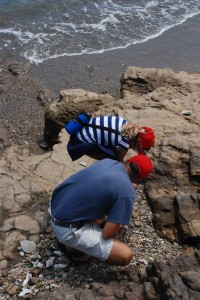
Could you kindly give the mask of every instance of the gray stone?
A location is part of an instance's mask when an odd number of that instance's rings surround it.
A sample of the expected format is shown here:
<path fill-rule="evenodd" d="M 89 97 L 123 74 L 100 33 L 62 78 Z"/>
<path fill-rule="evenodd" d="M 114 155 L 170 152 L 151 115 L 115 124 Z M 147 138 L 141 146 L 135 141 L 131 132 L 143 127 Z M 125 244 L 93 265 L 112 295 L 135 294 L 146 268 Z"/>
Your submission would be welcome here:
<path fill-rule="evenodd" d="M 0 263 L 0 270 L 6 269 L 8 265 L 8 261 L 6 260 L 1 260 Z"/>
<path fill-rule="evenodd" d="M 27 253 L 32 253 L 36 250 L 36 246 L 35 242 L 27 240 L 24 240 L 20 241 L 20 244 L 23 251 Z"/>
<path fill-rule="evenodd" d="M 63 264 L 59 263 L 61 264 L 54 264 L 53 268 L 56 270 L 64 269 L 69 265 L 67 264 Z"/>
<path fill-rule="evenodd" d="M 199 272 L 189 271 L 188 272 L 184 272 L 180 273 L 180 275 L 183 281 L 186 285 L 187 286 L 193 290 L 195 290 L 199 292 L 200 292 L 200 274 Z"/>
<path fill-rule="evenodd" d="M 55 259 L 55 257 L 51 257 L 47 260 L 46 261 L 46 268 L 50 268 L 53 267 Z"/>

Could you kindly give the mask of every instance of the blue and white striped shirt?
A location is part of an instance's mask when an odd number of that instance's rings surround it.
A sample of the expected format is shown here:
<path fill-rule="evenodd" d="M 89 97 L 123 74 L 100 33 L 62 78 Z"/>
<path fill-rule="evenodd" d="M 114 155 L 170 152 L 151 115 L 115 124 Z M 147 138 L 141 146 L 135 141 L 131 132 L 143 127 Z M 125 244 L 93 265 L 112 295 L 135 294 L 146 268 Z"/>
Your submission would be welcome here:
<path fill-rule="evenodd" d="M 109 130 L 95 128 L 88 126 L 83 127 L 77 134 L 77 138 L 81 141 L 87 143 L 93 143 L 108 147 L 112 147 L 116 148 L 117 147 L 121 148 L 125 150 L 128 150 L 129 146 L 129 142 L 127 138 L 120 135 L 121 126 L 127 123 L 127 120 L 121 117 L 113 116 L 101 116 L 103 117 L 92 118 L 89 123 L 90 124 L 100 125 L 100 126 L 113 129 L 116 130 L 116 133 L 108 131 Z"/>

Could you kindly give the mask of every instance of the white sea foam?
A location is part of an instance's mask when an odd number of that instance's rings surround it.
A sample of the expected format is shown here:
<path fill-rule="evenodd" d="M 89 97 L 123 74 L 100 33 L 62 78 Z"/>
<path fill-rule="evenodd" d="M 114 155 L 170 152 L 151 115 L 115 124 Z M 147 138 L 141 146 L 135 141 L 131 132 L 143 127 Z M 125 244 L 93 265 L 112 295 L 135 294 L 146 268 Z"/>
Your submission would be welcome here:
<path fill-rule="evenodd" d="M 5 29 L 0 29 L 0 33 L 5 33 L 13 35 L 17 37 L 18 37 L 19 41 L 20 41 L 25 44 L 26 44 L 30 41 L 35 40 L 37 41 L 43 38 L 44 40 L 47 36 L 47 38 L 50 36 L 54 36 L 55 34 L 54 32 L 54 34 L 36 33 L 36 34 L 32 32 L 28 31 L 26 31 L 22 32 L 21 29 L 17 30 L 16 30 L 12 28 L 7 28 Z"/>
<path fill-rule="evenodd" d="M 50 13 L 49 12 L 41 18 L 30 20 L 30 27 L 28 21 L 23 24 L 18 24 L 13 27 L 0 29 L 3 45 L 1 48 L 8 47 L 10 36 L 10 47 L 20 49 L 22 55 L 33 63 L 38 64 L 45 60 L 65 56 L 72 56 L 86 54 L 102 53 L 106 51 L 125 48 L 131 45 L 145 42 L 158 36 L 170 28 L 182 23 L 189 18 L 200 13 L 200 5 L 199 0 L 177 0 L 174 2 L 167 0 L 160 1 L 154 0 L 145 1 L 115 0 L 99 1 L 95 3 L 92 1 L 86 0 L 82 3 L 79 3 L 74 0 L 69 0 L 67 5 L 60 0 L 56 1 L 56 9 Z M 62 4 L 62 12 L 58 8 L 58 3 Z"/>
<path fill-rule="evenodd" d="M 153 0 L 149 2 L 145 5 L 145 7 L 146 9 L 154 7 L 158 5 L 158 1 L 157 0 Z"/>
<path fill-rule="evenodd" d="M 147 42 L 148 40 L 153 39 L 161 35 L 166 31 L 173 27 L 183 23 L 189 18 L 190 18 L 200 13 L 195 13 L 197 14 L 193 14 L 185 16 L 184 19 L 179 22 L 178 22 L 171 26 L 166 27 L 162 29 L 157 33 L 145 38 L 140 40 L 140 39 L 133 41 L 135 42 L 130 42 L 125 45 L 121 46 L 117 46 L 105 49 L 103 46 L 101 50 L 97 50 L 91 49 L 90 48 L 84 49 L 80 52 L 70 52 L 72 53 L 66 52 L 58 54 L 50 55 L 44 58 L 39 58 L 36 50 L 32 50 L 31 56 L 29 53 L 26 52 L 22 55 L 26 58 L 32 63 L 39 64 L 46 60 L 53 59 L 66 56 L 79 56 L 85 54 L 100 54 L 106 51 L 110 51 L 120 49 L 124 49 L 130 46 L 130 45 Z"/>

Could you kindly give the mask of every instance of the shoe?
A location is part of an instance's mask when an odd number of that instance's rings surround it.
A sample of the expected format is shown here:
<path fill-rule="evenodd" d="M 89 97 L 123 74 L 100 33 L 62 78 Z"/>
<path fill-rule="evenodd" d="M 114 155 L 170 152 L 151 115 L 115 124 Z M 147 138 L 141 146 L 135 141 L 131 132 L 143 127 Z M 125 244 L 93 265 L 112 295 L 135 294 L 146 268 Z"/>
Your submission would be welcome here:
<path fill-rule="evenodd" d="M 44 149 L 42 150 L 46 150 L 50 147 L 50 143 L 49 145 L 45 140 L 41 140 L 40 142 L 39 140 L 39 144 L 40 148 Z"/>
<path fill-rule="evenodd" d="M 68 259 L 76 265 L 78 266 L 81 265 L 85 264 L 90 262 L 91 258 L 92 257 L 78 250 L 71 248 L 70 248 L 59 242 L 58 241 L 58 245 L 60 249 Z"/>

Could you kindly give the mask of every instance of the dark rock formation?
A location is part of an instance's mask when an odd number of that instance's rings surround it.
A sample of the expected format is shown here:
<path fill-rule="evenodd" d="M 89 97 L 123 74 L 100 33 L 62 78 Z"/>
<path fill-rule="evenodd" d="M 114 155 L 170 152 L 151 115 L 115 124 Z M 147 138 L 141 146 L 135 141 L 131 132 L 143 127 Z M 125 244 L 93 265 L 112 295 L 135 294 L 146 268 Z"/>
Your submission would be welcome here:
<path fill-rule="evenodd" d="M 200 297 L 200 250 L 195 253 L 186 255 L 180 257 L 173 262 L 166 264 L 159 262 L 155 262 L 147 267 L 145 270 L 141 270 L 137 273 L 129 268 L 125 268 L 122 272 L 128 276 L 130 280 L 124 280 L 120 282 L 111 281 L 107 284 L 91 283 L 87 288 L 81 289 L 73 293 L 66 289 L 58 289 L 49 295 L 47 292 L 47 297 L 45 299 L 49 300 L 54 299 L 54 300 L 75 299 L 81 300 L 88 299 L 96 299 L 115 300 L 120 299 L 125 300 L 129 299 L 146 300 L 175 300 L 180 299 L 191 300 L 198 300 Z"/>

